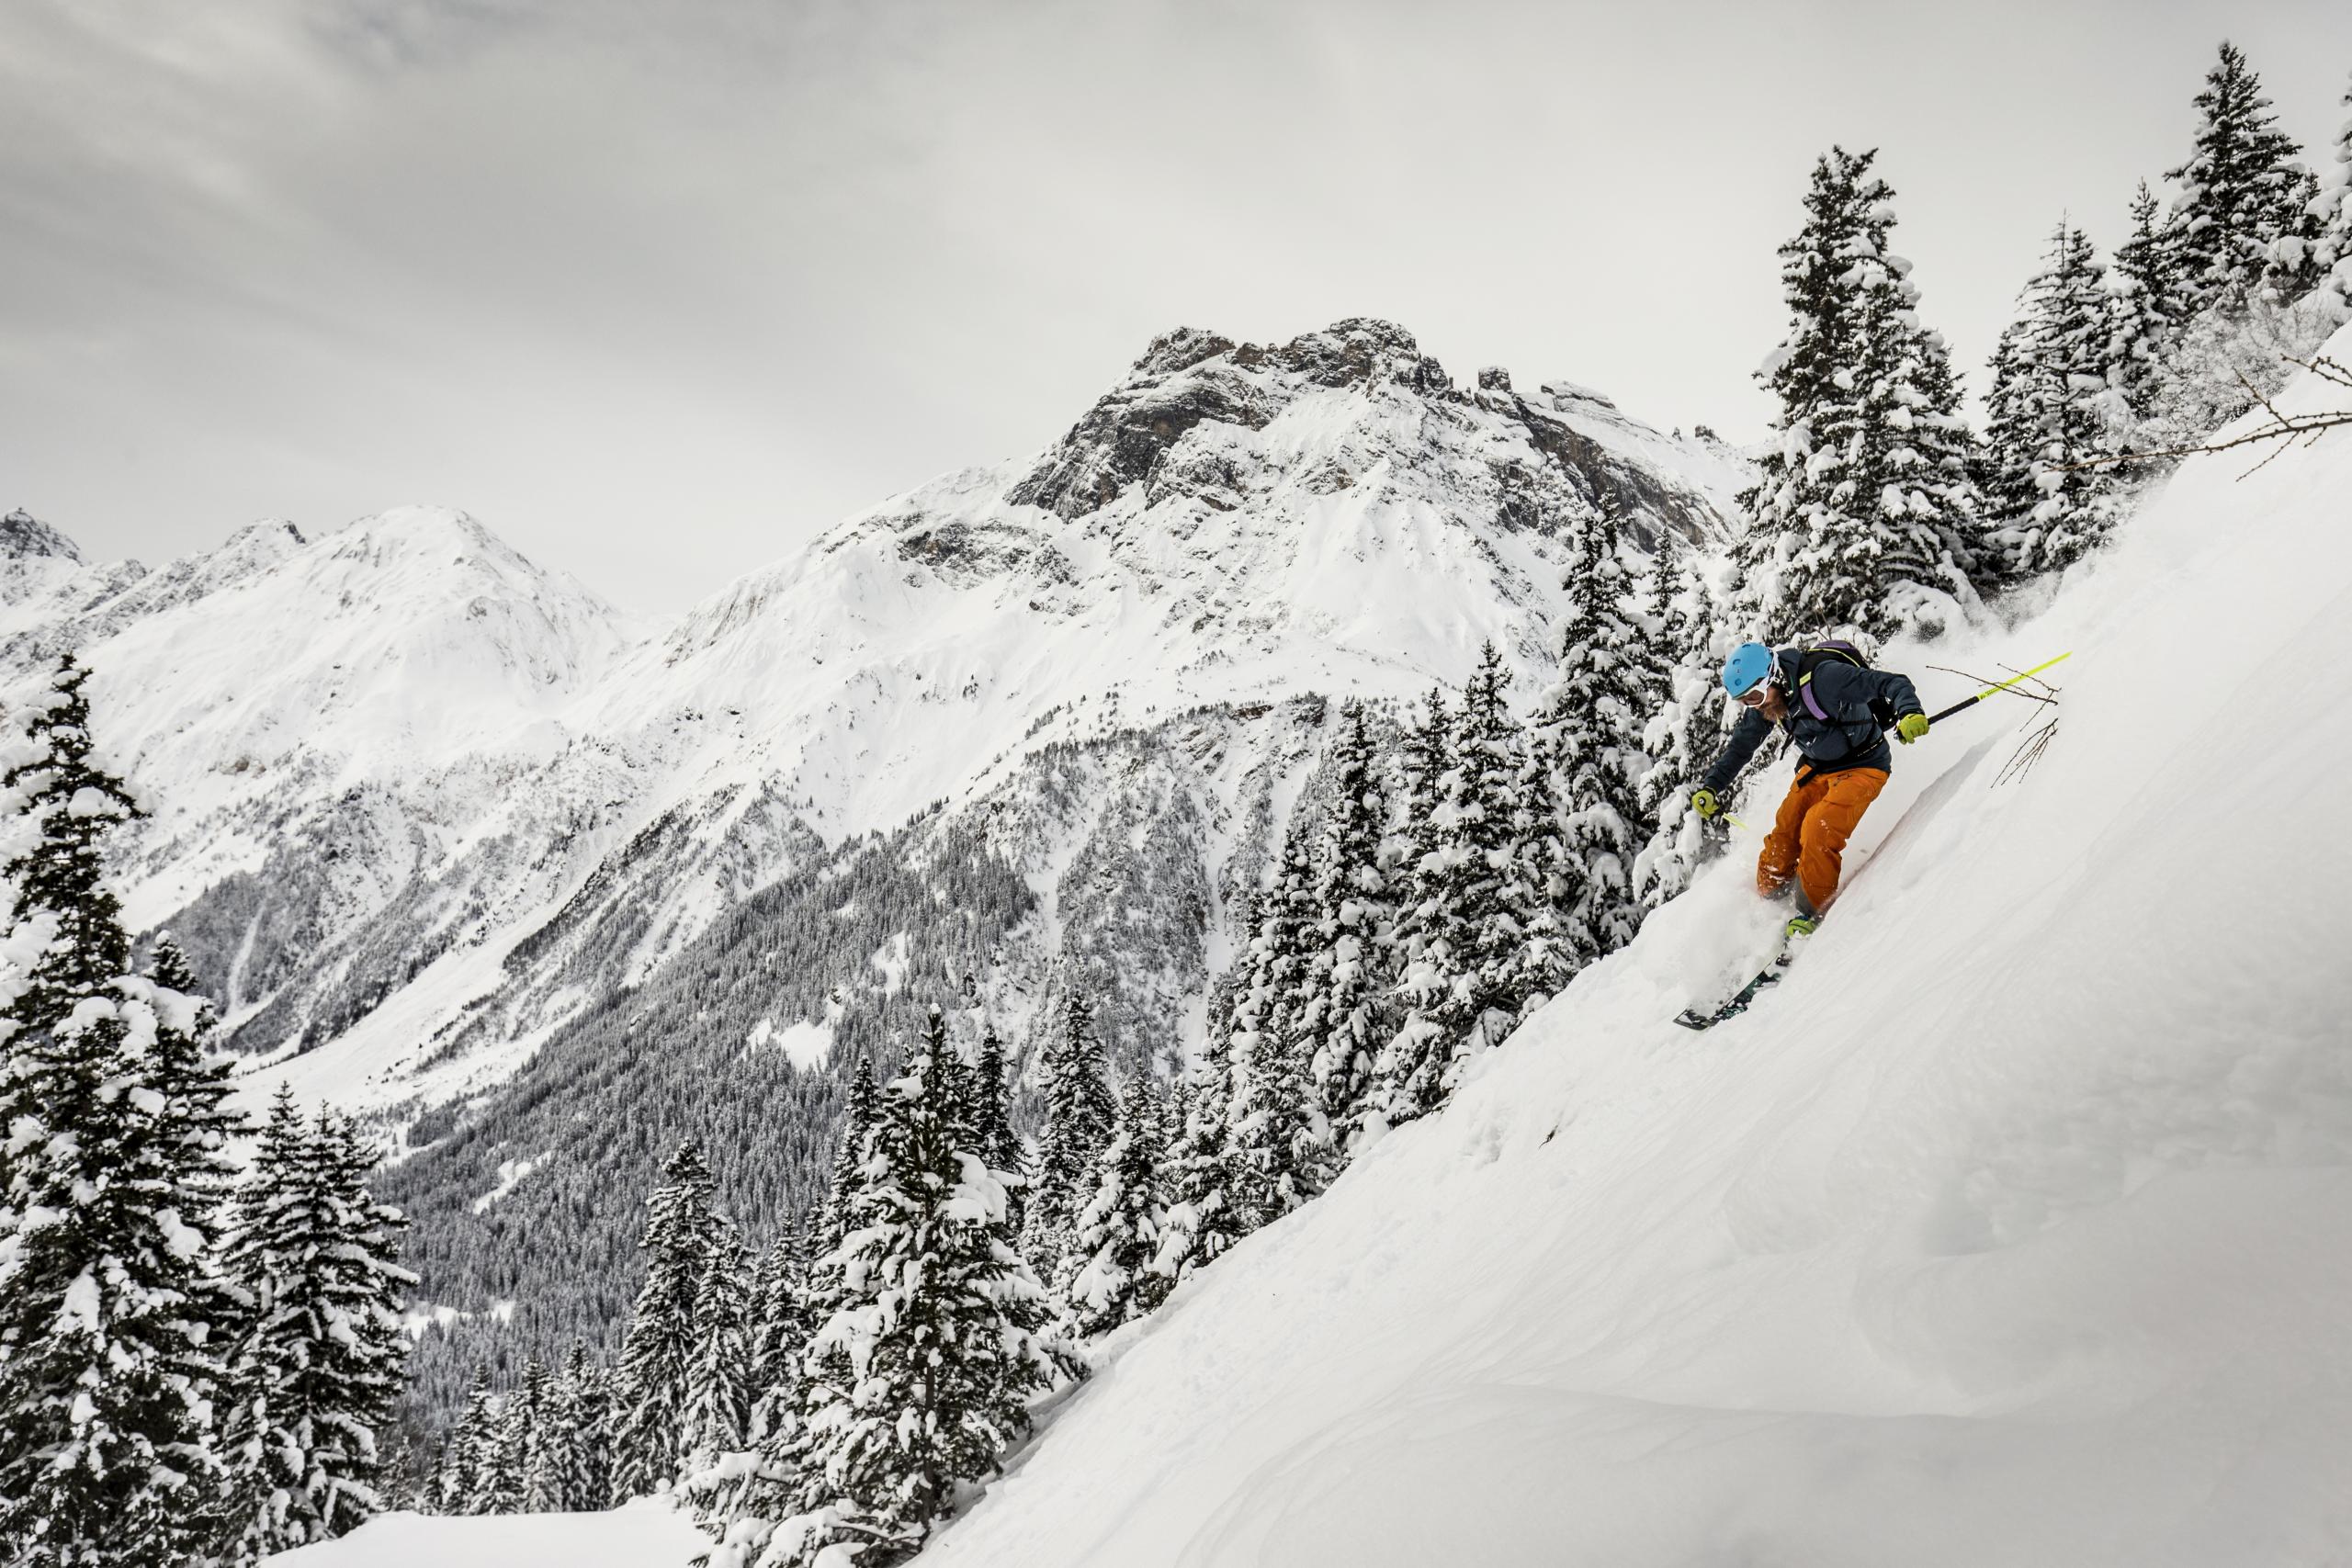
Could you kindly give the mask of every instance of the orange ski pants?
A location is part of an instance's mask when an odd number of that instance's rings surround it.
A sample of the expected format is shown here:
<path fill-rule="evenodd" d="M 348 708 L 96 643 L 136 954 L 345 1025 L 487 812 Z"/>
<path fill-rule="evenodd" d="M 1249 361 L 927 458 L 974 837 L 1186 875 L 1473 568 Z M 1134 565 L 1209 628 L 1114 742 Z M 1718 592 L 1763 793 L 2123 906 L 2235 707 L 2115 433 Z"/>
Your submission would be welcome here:
<path fill-rule="evenodd" d="M 1825 913 L 1838 892 L 1844 848 L 1857 824 L 1890 777 L 1885 770 L 1851 769 L 1825 774 L 1809 774 L 1802 769 L 1783 801 L 1758 859 L 1758 891 L 1769 898 L 1783 891 L 1793 871 L 1805 901 L 1815 913 Z"/>

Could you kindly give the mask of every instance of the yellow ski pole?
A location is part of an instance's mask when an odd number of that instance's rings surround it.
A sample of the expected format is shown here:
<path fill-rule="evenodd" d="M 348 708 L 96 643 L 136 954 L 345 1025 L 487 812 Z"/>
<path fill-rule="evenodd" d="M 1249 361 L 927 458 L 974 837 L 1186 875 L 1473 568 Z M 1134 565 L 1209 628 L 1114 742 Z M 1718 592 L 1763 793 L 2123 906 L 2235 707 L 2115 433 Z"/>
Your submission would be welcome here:
<path fill-rule="evenodd" d="M 1990 695 L 2005 691 L 2071 657 L 2069 650 L 2008 680 L 1988 687 L 1928 717 L 1931 727 Z"/>

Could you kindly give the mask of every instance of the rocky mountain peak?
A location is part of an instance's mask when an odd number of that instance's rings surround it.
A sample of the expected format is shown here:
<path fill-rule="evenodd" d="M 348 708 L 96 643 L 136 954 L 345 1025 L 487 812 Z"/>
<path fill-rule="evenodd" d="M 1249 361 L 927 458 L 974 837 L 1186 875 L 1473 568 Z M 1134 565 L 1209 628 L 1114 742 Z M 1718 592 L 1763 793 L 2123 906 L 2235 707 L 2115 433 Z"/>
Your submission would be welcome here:
<path fill-rule="evenodd" d="M 61 532 L 17 508 L 0 517 L 0 559 L 21 559 L 41 557 L 58 557 L 79 564 L 84 558 L 78 546 Z"/>
<path fill-rule="evenodd" d="M 1182 327 L 1156 338 L 1121 382 L 1103 397 L 1005 498 L 1015 504 L 1037 505 L 1070 520 L 1091 513 L 1149 474 L 1161 455 L 1194 427 L 1207 421 L 1259 430 L 1297 396 L 1317 389 L 1393 384 L 1425 396 L 1446 397 L 1454 389 L 1441 365 L 1420 353 L 1413 334 L 1394 323 L 1370 318 L 1351 318 L 1279 345 L 1240 344 L 1212 332 Z"/>

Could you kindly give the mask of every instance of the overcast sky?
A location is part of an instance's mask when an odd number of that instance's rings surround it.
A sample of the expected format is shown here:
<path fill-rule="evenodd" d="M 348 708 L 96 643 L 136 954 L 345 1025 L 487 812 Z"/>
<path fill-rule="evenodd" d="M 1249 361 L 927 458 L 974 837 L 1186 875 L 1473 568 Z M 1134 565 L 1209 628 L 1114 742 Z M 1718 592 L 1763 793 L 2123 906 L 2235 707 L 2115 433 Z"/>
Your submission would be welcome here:
<path fill-rule="evenodd" d="M 676 610 L 849 513 L 943 470 L 1038 448 L 1068 427 L 1159 331 L 1182 323 L 1268 342 L 1362 313 L 1401 321 L 1462 381 L 1482 364 L 1595 386 L 1652 422 L 1758 436 L 1770 412 L 1750 374 L 1781 332 L 1773 248 L 1793 230 L 1810 163 L 1830 142 L 1879 146 L 1927 316 L 1973 370 L 2062 212 L 2112 248 L 2133 183 L 2181 161 L 2199 79 L 2224 35 L 2246 50 L 2289 130 L 2314 149 L 2335 137 L 2352 56 L 2352 5 L 2107 3 L 1576 5 L 834 0 L 7 0 L 0 6 L 0 508 L 22 503 L 101 556 L 161 561 L 273 514 L 316 532 L 408 501 L 465 507 L 535 558 L 637 609 Z"/>

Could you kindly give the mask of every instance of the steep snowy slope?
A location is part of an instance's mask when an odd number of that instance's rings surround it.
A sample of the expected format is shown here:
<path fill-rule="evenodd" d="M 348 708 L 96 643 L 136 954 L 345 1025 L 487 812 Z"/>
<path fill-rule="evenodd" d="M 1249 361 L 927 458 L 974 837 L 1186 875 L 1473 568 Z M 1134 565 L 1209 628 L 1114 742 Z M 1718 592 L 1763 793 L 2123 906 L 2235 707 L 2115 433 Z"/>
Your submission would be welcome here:
<path fill-rule="evenodd" d="M 1523 1027 L 1442 1116 L 1391 1135 L 1312 1207 L 1253 1238 L 1184 1291 L 1064 1410 L 1012 1477 L 922 1557 L 926 1565 L 1410 1564 L 1453 1562 L 1639 1564 L 2314 1564 L 2352 1560 L 2352 977 L 2340 931 L 2352 846 L 2315 813 L 2352 761 L 2341 672 L 2352 664 L 2351 438 L 2333 437 L 2236 482 L 2243 461 L 2196 461 L 2030 626 L 1941 662 L 1979 670 L 2071 649 L 2061 733 L 2037 768 L 2001 784 L 2021 708 L 1975 712 L 1908 750 L 1859 841 L 1872 856 L 1789 981 L 1745 1018 L 1699 1036 L 1667 1022 L 1676 1007 L 1736 971 L 1762 930 L 1740 855 Z M 1965 691 L 1951 676 L 1923 675 L 1929 698 Z"/>
<path fill-rule="evenodd" d="M 19 633 L 4 650 L 21 678 L 77 647 L 98 672 L 92 692 L 106 752 L 131 779 L 153 813 L 129 838 L 129 913 L 135 923 L 177 925 L 239 1026 L 270 1005 L 310 1015 L 251 1032 L 255 1046 L 339 1033 L 359 996 L 379 1001 L 397 982 L 368 971 L 360 949 L 393 916 L 411 971 L 438 947 L 481 935 L 550 896 L 567 870 L 549 848 L 592 797 L 601 808 L 616 767 L 562 763 L 584 749 L 560 718 L 563 705 L 604 673 L 637 628 L 576 585 L 530 565 L 464 513 L 416 507 L 369 518 L 308 543 L 289 524 L 255 524 L 217 550 L 136 576 L 108 595 Z M 451 886 L 446 868 L 480 846 L 513 846 L 500 873 Z M 342 1007 L 314 1005 L 326 978 L 343 983 Z M 416 911 L 420 884 L 440 879 L 430 917 Z"/>

